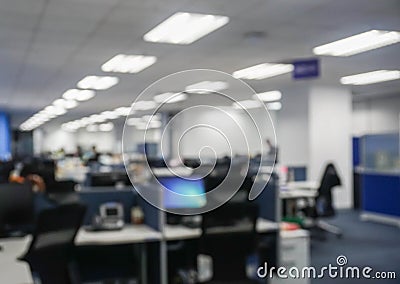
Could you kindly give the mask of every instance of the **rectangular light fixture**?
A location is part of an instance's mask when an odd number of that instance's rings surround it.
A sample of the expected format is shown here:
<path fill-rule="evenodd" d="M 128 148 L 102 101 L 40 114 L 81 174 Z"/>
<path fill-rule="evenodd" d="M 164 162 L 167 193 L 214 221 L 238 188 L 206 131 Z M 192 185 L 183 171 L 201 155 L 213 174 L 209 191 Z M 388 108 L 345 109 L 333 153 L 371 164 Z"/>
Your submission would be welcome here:
<path fill-rule="evenodd" d="M 231 105 L 236 109 L 249 109 L 262 107 L 262 105 L 259 101 L 253 100 L 244 100 L 242 101 L 236 102 Z"/>
<path fill-rule="evenodd" d="M 132 109 L 135 111 L 140 111 L 153 109 L 157 107 L 157 104 L 153 101 L 137 101 L 132 104 Z"/>
<path fill-rule="evenodd" d="M 82 89 L 107 90 L 105 89 L 107 89 L 115 85 L 120 81 L 117 77 L 107 76 L 87 76 L 77 83 L 77 86 Z"/>
<path fill-rule="evenodd" d="M 154 98 L 153 98 L 155 102 L 161 104 L 168 103 L 175 103 L 183 101 L 187 99 L 187 94 L 183 93 L 174 93 L 169 92 L 165 93 L 154 96 Z"/>
<path fill-rule="evenodd" d="M 375 71 L 364 73 L 353 75 L 342 77 L 340 80 L 341 83 L 347 85 L 364 85 L 376 83 L 393 80 L 400 79 L 400 71 L 398 70 L 379 70 Z"/>
<path fill-rule="evenodd" d="M 276 111 L 281 109 L 282 107 L 282 106 L 281 102 L 270 102 L 272 103 L 267 103 L 267 106 L 268 110 L 272 110 Z"/>
<path fill-rule="evenodd" d="M 203 81 L 198 83 L 197 83 L 187 86 L 185 89 L 188 93 L 204 94 L 216 92 L 224 90 L 228 88 L 228 83 L 223 81 Z"/>
<path fill-rule="evenodd" d="M 280 100 L 282 96 L 281 92 L 276 90 L 277 91 L 271 91 L 259 93 L 255 94 L 253 97 L 265 102 L 271 102 L 275 101 Z"/>
<path fill-rule="evenodd" d="M 95 92 L 92 90 L 85 90 L 73 89 L 69 89 L 63 93 L 62 97 L 67 100 L 86 101 L 94 97 L 95 96 Z"/>
<path fill-rule="evenodd" d="M 373 30 L 368 31 L 330 43 L 315 47 L 313 50 L 314 53 L 318 55 L 341 56 L 349 56 L 364 52 L 382 47 L 400 42 L 400 32 L 395 31 Z"/>
<path fill-rule="evenodd" d="M 156 56 L 133 55 L 118 54 L 105 63 L 101 67 L 102 71 L 107 72 L 130 73 L 137 73 L 154 64 L 157 60 Z"/>
<path fill-rule="evenodd" d="M 177 12 L 154 28 L 143 36 L 145 41 L 161 43 L 182 44 L 190 44 L 217 29 L 223 26 L 229 22 L 229 18 L 225 16 L 202 14 L 195 13 Z"/>
<path fill-rule="evenodd" d="M 258 80 L 273 77 L 284 74 L 292 72 L 294 68 L 292 64 L 280 64 L 266 63 L 262 63 L 264 64 L 260 64 L 250 67 L 236 71 L 232 74 L 235 78 L 244 79 L 256 79 Z"/>

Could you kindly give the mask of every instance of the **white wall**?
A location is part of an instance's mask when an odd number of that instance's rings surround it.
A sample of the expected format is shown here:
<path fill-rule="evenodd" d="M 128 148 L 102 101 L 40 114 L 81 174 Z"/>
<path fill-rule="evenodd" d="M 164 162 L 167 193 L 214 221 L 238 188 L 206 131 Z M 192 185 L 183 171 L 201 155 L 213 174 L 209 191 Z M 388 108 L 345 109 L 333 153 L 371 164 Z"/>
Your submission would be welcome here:
<path fill-rule="evenodd" d="M 50 152 L 56 151 L 62 148 L 67 152 L 74 152 L 76 149 L 77 143 L 76 135 L 73 133 L 67 132 L 63 130 L 58 126 L 54 125 L 49 125 L 42 129 L 36 130 L 34 132 L 42 131 L 42 134 L 35 137 L 39 138 L 34 140 L 34 148 L 38 148 L 45 152 L 52 151 Z M 39 143 L 42 145 L 37 145 Z"/>
<path fill-rule="evenodd" d="M 114 129 L 109 132 L 88 132 L 84 129 L 79 130 L 76 132 L 68 132 L 63 130 L 54 124 L 47 125 L 42 129 L 38 129 L 34 131 L 34 144 L 35 154 L 37 154 L 50 151 L 51 152 L 64 148 L 67 153 L 75 153 L 77 145 L 82 146 L 84 150 L 89 150 L 94 144 L 99 152 L 104 152 L 121 153 L 122 145 L 123 122 L 120 123 L 114 123 Z M 136 149 L 136 145 L 139 143 L 143 143 L 143 131 L 130 132 L 132 134 L 129 140 L 132 147 L 129 149 Z M 158 142 L 160 139 L 158 130 L 149 130 L 147 134 L 147 142 Z"/>
<path fill-rule="evenodd" d="M 282 90 L 283 94 L 282 97 L 282 109 L 277 114 L 276 130 L 279 149 L 279 161 L 281 165 L 301 166 L 308 165 L 309 161 L 309 151 L 308 110 L 309 106 L 308 97 L 309 89 L 300 87 L 294 89 Z"/>
<path fill-rule="evenodd" d="M 352 134 L 356 136 L 360 136 L 364 134 L 375 134 L 380 133 L 395 132 L 399 131 L 400 100 L 400 96 L 393 96 L 395 97 L 373 98 L 353 102 Z"/>
<path fill-rule="evenodd" d="M 185 157 L 198 157 L 201 149 L 205 146 L 213 149 L 217 157 L 221 157 L 227 155 L 235 155 L 237 154 L 244 155 L 248 154 L 253 155 L 259 153 L 264 150 L 266 137 L 274 140 L 274 132 L 268 116 L 260 109 L 249 110 L 251 115 L 257 123 L 260 131 L 258 132 L 252 120 L 246 113 L 239 111 L 226 108 L 222 109 L 227 112 L 227 114 L 219 110 L 207 109 L 192 109 L 188 112 L 184 112 L 179 118 L 171 121 L 173 130 L 173 144 L 176 149 L 172 149 L 173 156 L 177 158 L 178 152 Z M 213 157 L 214 153 L 210 149 L 206 149 L 202 154 L 203 157 Z M 187 130 L 196 125 L 201 125 L 200 127 L 194 128 L 183 135 L 186 129 Z M 271 112 L 272 120 L 275 114 Z M 180 143 L 178 151 L 178 142 L 180 139 Z"/>
<path fill-rule="evenodd" d="M 334 190 L 334 196 L 335 206 L 344 208 L 352 206 L 352 143 L 351 137 L 352 105 L 351 91 L 341 87 L 314 87 L 310 89 L 309 100 L 309 149 L 310 155 L 309 159 L 308 178 L 312 180 L 320 180 L 322 173 L 327 162 L 334 162 L 342 181 L 342 186 Z"/>

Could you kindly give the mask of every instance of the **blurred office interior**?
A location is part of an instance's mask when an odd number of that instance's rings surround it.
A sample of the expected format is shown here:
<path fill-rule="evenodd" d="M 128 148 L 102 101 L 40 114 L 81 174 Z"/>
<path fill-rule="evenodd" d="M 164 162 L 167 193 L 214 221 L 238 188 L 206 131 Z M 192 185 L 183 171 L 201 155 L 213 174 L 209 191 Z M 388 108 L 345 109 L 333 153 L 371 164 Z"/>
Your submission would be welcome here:
<path fill-rule="evenodd" d="M 0 282 L 9 284 L 46 283 L 147 283 L 153 284 L 232 283 L 399 283 L 400 273 L 400 2 L 396 0 L 376 1 L 369 0 L 327 1 L 303 0 L 174 0 L 170 1 L 140 0 L 0 0 Z M 295 268 L 314 267 L 317 272 L 330 264 L 342 267 L 371 267 L 374 279 L 338 276 L 283 278 L 276 271 L 278 267 Z M 267 278 L 257 272 L 266 265 Z"/>

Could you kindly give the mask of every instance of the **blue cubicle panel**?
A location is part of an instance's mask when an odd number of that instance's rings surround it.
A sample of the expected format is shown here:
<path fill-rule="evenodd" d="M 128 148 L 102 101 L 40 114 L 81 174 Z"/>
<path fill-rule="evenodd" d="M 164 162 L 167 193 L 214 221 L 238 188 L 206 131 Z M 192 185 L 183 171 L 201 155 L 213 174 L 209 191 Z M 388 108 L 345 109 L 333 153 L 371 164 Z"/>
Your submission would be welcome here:
<path fill-rule="evenodd" d="M 353 164 L 353 168 L 354 168 L 360 165 L 360 138 L 358 137 L 353 137 L 352 140 L 352 146 L 353 160 L 352 158 Z"/>
<path fill-rule="evenodd" d="M 117 202 L 122 204 L 124 209 L 124 221 L 130 224 L 130 216 L 131 208 L 137 205 L 137 195 L 135 191 L 131 190 L 117 190 L 113 187 L 105 188 L 98 188 L 100 189 L 92 188 L 87 188 L 79 192 L 80 200 L 85 203 L 87 207 L 84 222 L 85 225 L 91 224 L 92 220 L 94 216 L 99 214 L 99 208 L 101 204 L 109 202 Z"/>
<path fill-rule="evenodd" d="M 272 174 L 270 179 L 268 183 L 263 191 L 254 201 L 258 204 L 259 208 L 259 216 L 262 218 L 278 222 L 280 221 L 280 213 L 278 199 L 277 201 L 278 195 L 278 180 L 276 175 Z"/>
<path fill-rule="evenodd" d="M 11 156 L 11 145 L 10 128 L 8 116 L 4 113 L 0 112 L 0 160 L 8 160 Z"/>
<path fill-rule="evenodd" d="M 387 175 L 367 173 L 362 173 L 362 185 L 363 207 L 364 211 L 388 215 L 393 216 L 400 217 L 400 175 Z"/>

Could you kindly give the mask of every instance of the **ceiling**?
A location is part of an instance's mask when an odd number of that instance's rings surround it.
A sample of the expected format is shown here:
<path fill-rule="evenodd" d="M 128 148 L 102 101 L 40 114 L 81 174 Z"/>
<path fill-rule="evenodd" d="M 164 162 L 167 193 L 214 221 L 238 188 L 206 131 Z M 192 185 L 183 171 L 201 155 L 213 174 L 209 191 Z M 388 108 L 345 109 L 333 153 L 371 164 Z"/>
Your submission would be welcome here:
<path fill-rule="evenodd" d="M 105 91 L 99 91 L 96 97 L 72 110 L 65 116 L 56 119 L 60 122 L 124 105 L 130 105 L 147 86 L 166 75 L 183 70 L 201 68 L 220 70 L 229 73 L 245 67 L 265 62 L 276 62 L 300 58 L 312 57 L 312 47 L 371 29 L 400 30 L 400 0 L 377 1 L 373 0 L 278 0 L 171 0 L 167 1 L 145 0 L 28 0 L 0 0 L 0 108 L 13 113 L 13 125 L 18 124 L 62 95 L 65 90 L 75 87 L 77 82 L 87 75 L 104 75 L 100 68 L 103 63 L 118 53 L 155 55 L 159 58 L 156 64 L 137 74 L 119 75 L 121 83 Z M 306 82 L 294 82 L 289 75 L 257 81 L 246 81 L 257 91 L 263 91 L 301 84 L 337 84 L 341 76 L 380 69 L 398 69 L 400 65 L 400 43 L 346 58 L 321 57 L 322 77 Z M 151 43 L 142 40 L 142 36 L 148 31 L 177 11 L 207 13 L 229 16 L 231 21 L 225 26 L 188 46 Z M 400 80 L 385 83 L 353 88 L 355 96 L 400 93 Z M 245 36 L 251 32 L 262 33 L 263 37 Z"/>

